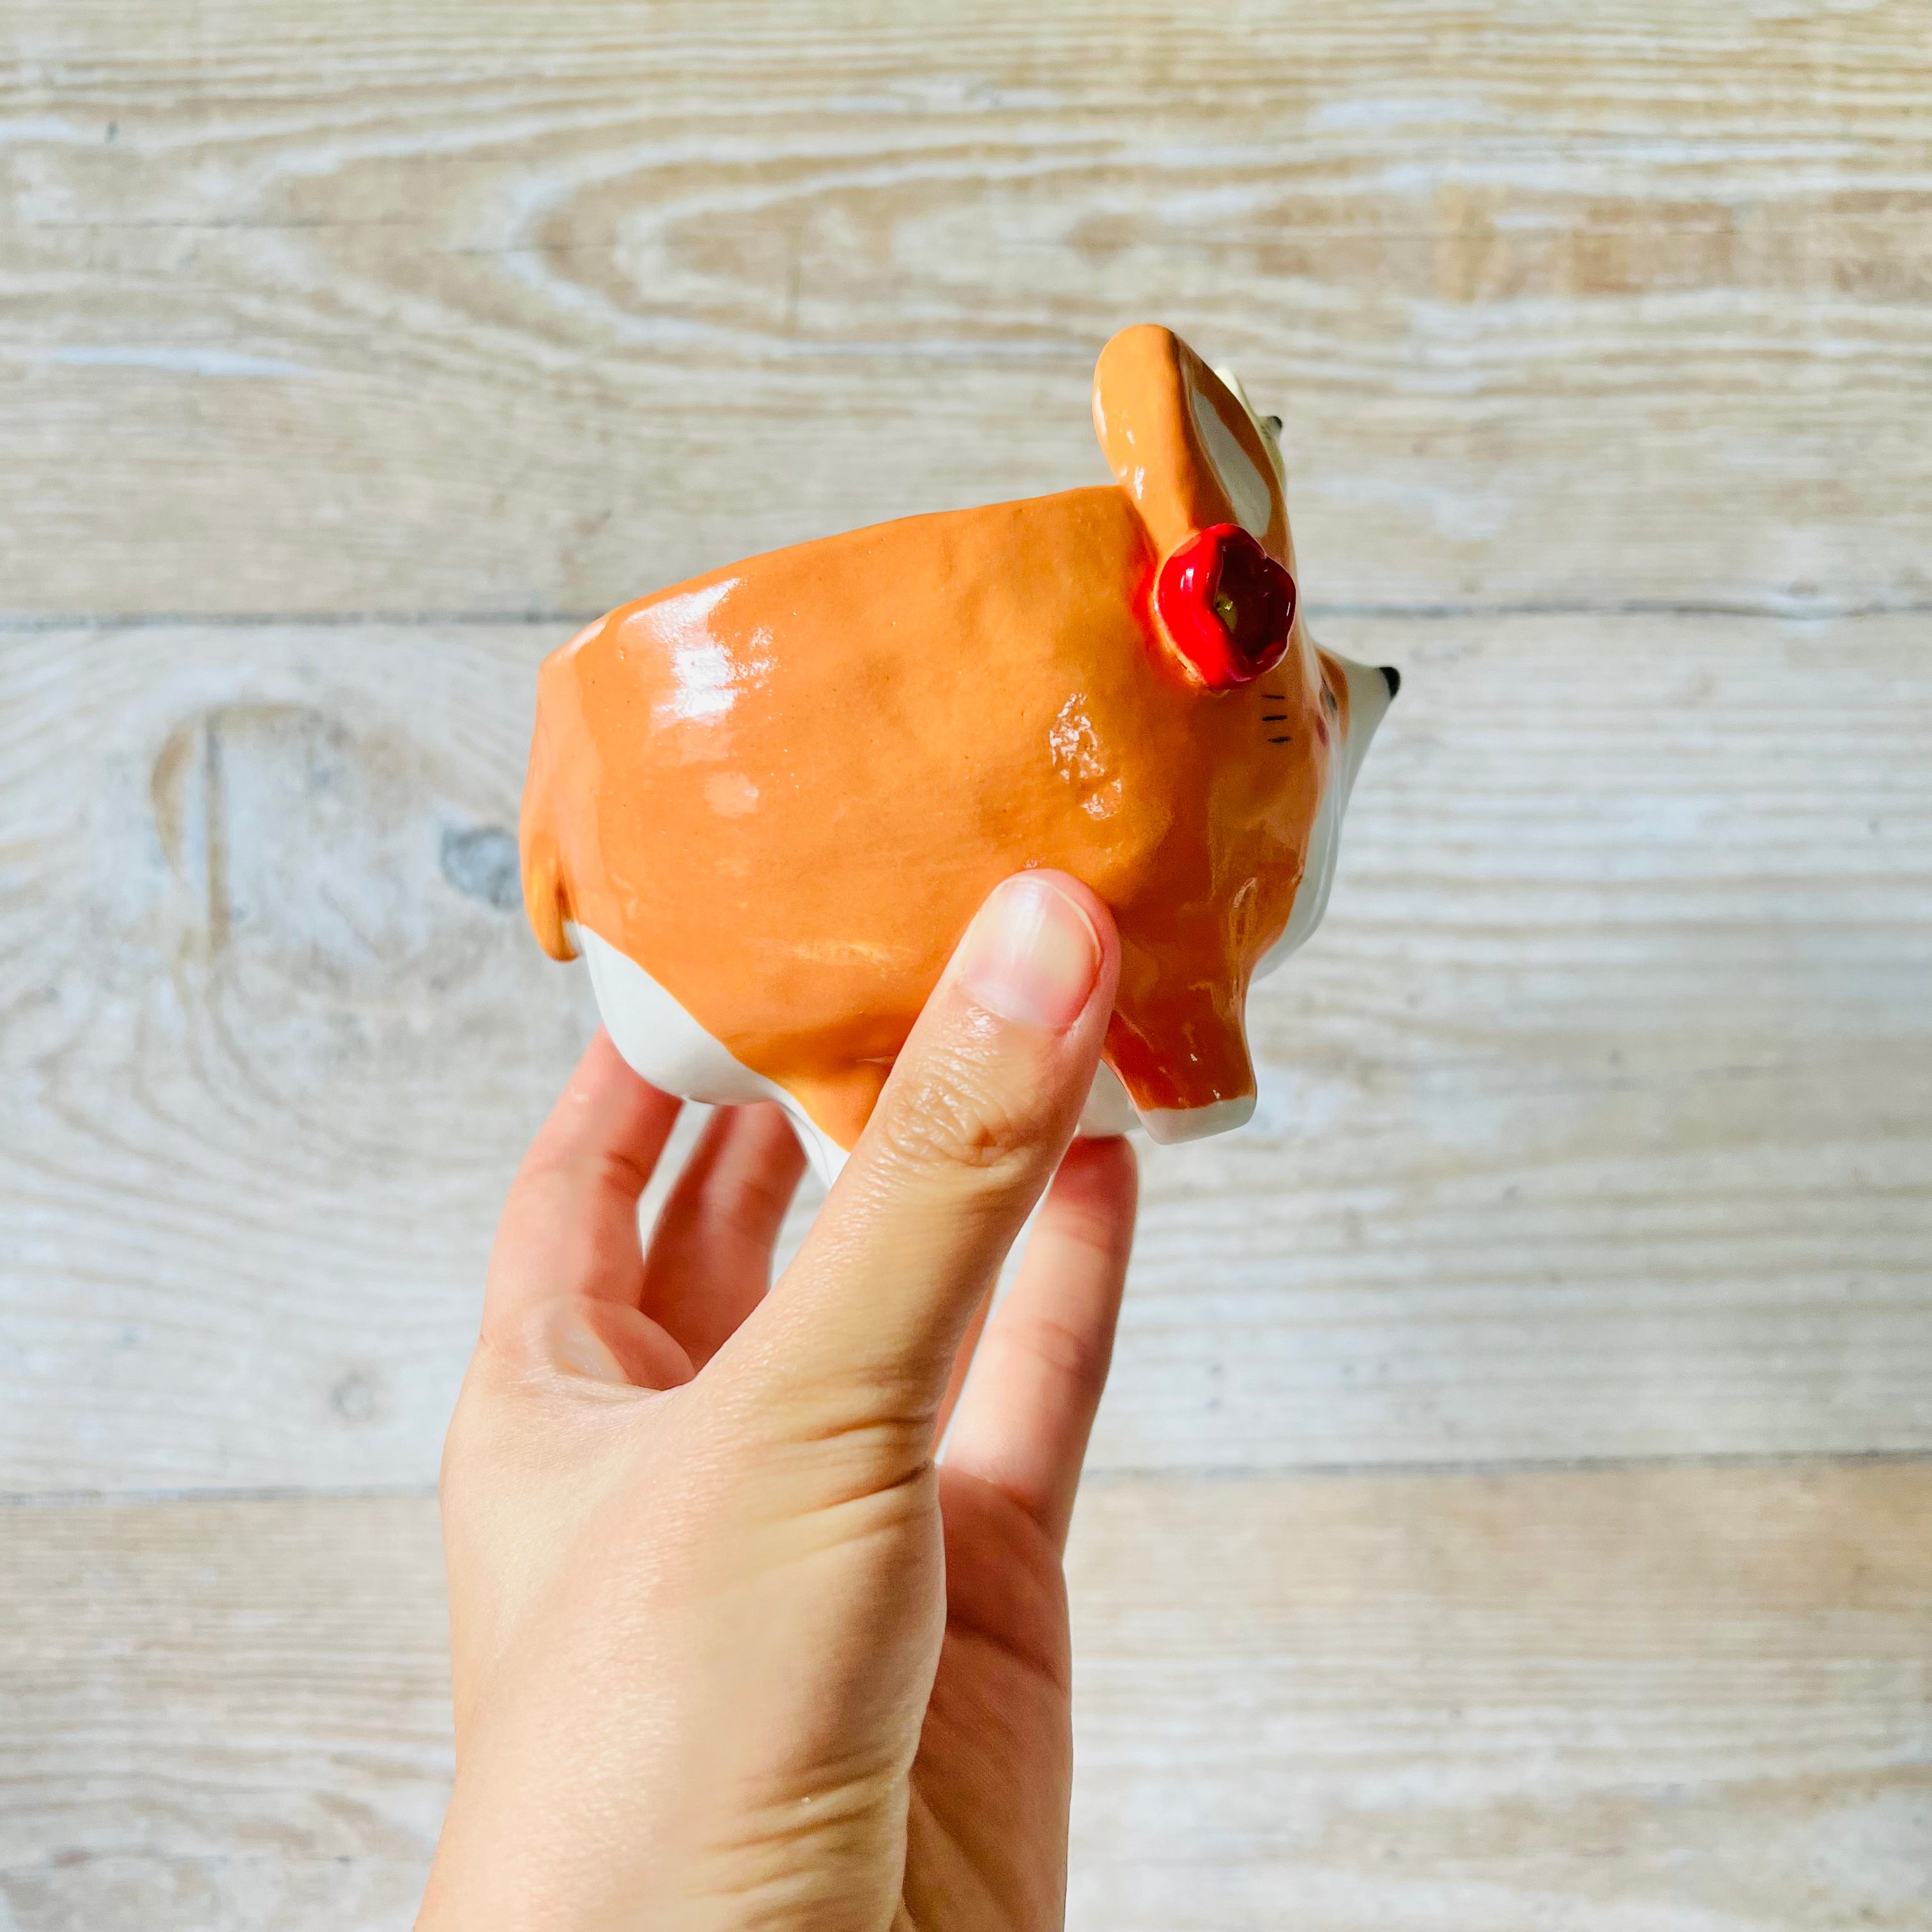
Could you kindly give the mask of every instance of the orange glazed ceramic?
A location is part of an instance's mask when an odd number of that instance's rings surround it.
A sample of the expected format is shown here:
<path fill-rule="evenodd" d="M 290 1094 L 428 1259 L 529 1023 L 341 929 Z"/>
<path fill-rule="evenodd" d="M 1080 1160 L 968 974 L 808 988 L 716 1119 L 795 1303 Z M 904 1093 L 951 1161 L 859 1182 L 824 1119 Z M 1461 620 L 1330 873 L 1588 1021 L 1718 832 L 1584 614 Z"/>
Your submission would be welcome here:
<path fill-rule="evenodd" d="M 1277 430 L 1168 329 L 1143 325 L 1110 341 L 1096 369 L 1093 417 L 1114 484 L 882 524 L 734 564 L 620 607 L 544 663 L 520 832 L 525 901 L 538 938 L 558 958 L 584 953 L 612 1039 L 638 1071 L 664 1089 L 704 1101 L 779 1099 L 826 1170 L 853 1145 L 918 1012 L 975 909 L 999 880 L 1025 867 L 1057 866 L 1088 882 L 1114 913 L 1123 950 L 1118 1003 L 1086 1127 L 1108 1132 L 1138 1122 L 1160 1141 L 1196 1138 L 1245 1121 L 1256 1092 L 1243 1023 L 1247 987 L 1308 936 L 1326 905 L 1342 812 L 1362 753 L 1400 680 L 1317 649 L 1300 614 Z"/>

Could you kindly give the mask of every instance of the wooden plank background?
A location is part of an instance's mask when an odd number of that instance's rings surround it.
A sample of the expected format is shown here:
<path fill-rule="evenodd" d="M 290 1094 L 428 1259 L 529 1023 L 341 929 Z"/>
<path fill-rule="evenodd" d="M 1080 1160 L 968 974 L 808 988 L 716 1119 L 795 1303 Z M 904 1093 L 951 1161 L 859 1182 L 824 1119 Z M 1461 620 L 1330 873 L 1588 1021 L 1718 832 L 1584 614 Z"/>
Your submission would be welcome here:
<path fill-rule="evenodd" d="M 1932 1834 L 1926 1690 L 1924 1526 L 1932 1481 L 1924 1466 L 1383 1476 L 1105 1479 L 1089 1484 L 1072 1556 L 1081 1752 L 1072 1891 L 1076 1923 L 1264 1932 L 1286 1926 L 1635 1928 L 1923 1926 Z M 0 1644 L 14 1719 L 0 1855 L 16 1922 L 34 1928 L 407 1924 L 448 1772 L 440 1550 L 428 1498 L 312 1498 L 16 1510 L 9 1538 L 23 1609 Z"/>
<path fill-rule="evenodd" d="M 1242 1136 L 1150 1155 L 1142 1246 L 1072 1564 L 1082 1652 L 1076 1926 L 1731 1932 L 1924 1926 L 1932 1907 L 1932 40 L 1920 3 L 1460 6 L 1421 0 L 1142 8 L 377 1 L 352 9 L 270 0 L 0 0 L 0 1928 L 378 1928 L 407 1924 L 448 1776 L 433 1472 L 502 1186 L 590 1022 L 584 989 L 523 932 L 508 860 L 536 662 L 584 614 L 734 554 L 884 515 L 1097 479 L 1085 383 L 1100 340 L 1129 320 L 1173 322 L 1285 415 L 1304 585 L 1324 640 L 1407 675 L 1358 792 L 1329 925 L 1256 1004 L 1262 1114 Z"/>

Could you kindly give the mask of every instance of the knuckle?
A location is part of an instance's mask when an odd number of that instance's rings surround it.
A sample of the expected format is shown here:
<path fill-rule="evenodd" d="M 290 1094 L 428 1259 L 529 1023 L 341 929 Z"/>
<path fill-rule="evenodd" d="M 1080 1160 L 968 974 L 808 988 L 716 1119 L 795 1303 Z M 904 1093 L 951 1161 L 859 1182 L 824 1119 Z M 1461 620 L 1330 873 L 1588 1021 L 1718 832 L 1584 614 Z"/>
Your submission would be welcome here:
<path fill-rule="evenodd" d="M 718 1432 L 713 1448 L 719 1465 L 742 1472 L 747 1462 L 795 1502 L 815 1508 L 901 1489 L 930 1473 L 934 1466 L 935 1408 L 916 1379 L 884 1373 L 862 1375 L 830 1372 L 782 1401 L 728 1398 L 708 1419 Z"/>
<path fill-rule="evenodd" d="M 1112 1358 L 1112 1338 L 1045 1314 L 1032 1314 L 1023 1319 L 1016 1341 L 1060 1376 L 1079 1397 L 1097 1399 L 1106 1382 Z"/>
<path fill-rule="evenodd" d="M 790 1203 L 791 1191 L 761 1174 L 733 1176 L 724 1184 L 716 1217 L 726 1226 L 747 1227 L 756 1230 L 775 1229 L 782 1224 Z"/>
<path fill-rule="evenodd" d="M 981 1176 L 993 1186 L 1029 1178 L 1041 1163 L 1052 1131 L 1035 1108 L 1013 1102 L 986 1077 L 986 1070 L 952 1055 L 925 1066 L 916 1079 L 892 1095 L 880 1124 L 884 1151 L 893 1160 L 917 1168 L 961 1168 Z"/>

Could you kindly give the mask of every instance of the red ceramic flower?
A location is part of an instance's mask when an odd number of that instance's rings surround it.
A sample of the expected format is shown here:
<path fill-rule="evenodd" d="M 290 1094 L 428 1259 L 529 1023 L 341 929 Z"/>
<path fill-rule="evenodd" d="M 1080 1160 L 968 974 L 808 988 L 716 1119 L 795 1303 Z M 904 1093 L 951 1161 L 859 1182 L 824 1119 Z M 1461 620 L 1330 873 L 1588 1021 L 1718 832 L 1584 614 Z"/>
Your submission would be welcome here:
<path fill-rule="evenodd" d="M 1155 610 L 1170 640 L 1210 688 L 1233 689 L 1262 675 L 1278 662 L 1286 650 L 1298 596 L 1293 577 L 1243 527 L 1230 523 L 1202 530 L 1172 551 L 1160 572 L 1154 595 Z"/>

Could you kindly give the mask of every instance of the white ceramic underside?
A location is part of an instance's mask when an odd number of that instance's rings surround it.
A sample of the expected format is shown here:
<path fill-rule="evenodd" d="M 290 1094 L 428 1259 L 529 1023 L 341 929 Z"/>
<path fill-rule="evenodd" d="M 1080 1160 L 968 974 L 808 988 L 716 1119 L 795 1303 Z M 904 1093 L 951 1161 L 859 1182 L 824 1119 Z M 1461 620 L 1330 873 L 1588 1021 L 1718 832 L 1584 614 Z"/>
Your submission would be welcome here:
<path fill-rule="evenodd" d="M 637 963 L 586 926 L 568 921 L 565 928 L 574 946 L 586 959 L 603 1023 L 621 1055 L 640 1076 L 662 1090 L 687 1100 L 723 1106 L 772 1100 L 784 1108 L 816 1171 L 828 1186 L 840 1169 L 846 1156 L 784 1088 L 739 1061 Z"/>
<path fill-rule="evenodd" d="M 622 1056 L 641 1076 L 664 1092 L 709 1104 L 733 1105 L 770 1100 L 783 1107 L 818 1173 L 828 1185 L 841 1169 L 847 1156 L 780 1084 L 747 1066 L 713 1036 L 641 967 L 593 930 L 574 921 L 566 926 L 572 942 L 586 962 L 603 1023 Z M 1160 1142 L 1180 1142 L 1217 1133 L 1244 1124 L 1254 1110 L 1252 1096 L 1192 1110 L 1137 1110 L 1118 1078 L 1104 1064 L 1099 1069 L 1077 1131 L 1084 1136 L 1106 1136 L 1141 1128 Z"/>

